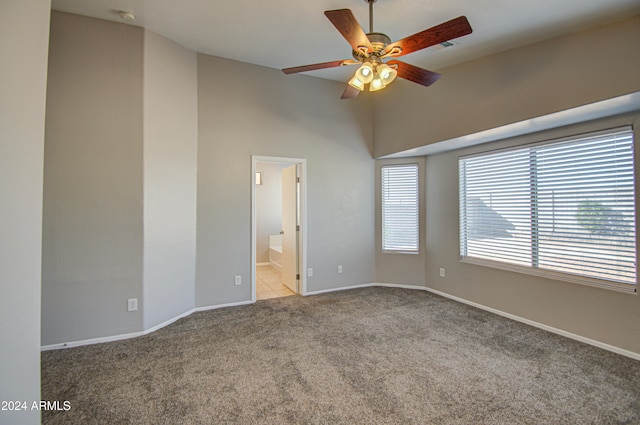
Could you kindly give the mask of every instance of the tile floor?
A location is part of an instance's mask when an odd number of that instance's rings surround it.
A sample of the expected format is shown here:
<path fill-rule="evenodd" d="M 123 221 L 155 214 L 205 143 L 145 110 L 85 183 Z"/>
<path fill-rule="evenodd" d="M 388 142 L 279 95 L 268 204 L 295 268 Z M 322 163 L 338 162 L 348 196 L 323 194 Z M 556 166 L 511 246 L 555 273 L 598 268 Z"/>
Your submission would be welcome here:
<path fill-rule="evenodd" d="M 282 281 L 281 273 L 277 270 L 268 265 L 256 267 L 256 300 L 275 298 L 294 295 L 296 294 L 283 284 Z"/>

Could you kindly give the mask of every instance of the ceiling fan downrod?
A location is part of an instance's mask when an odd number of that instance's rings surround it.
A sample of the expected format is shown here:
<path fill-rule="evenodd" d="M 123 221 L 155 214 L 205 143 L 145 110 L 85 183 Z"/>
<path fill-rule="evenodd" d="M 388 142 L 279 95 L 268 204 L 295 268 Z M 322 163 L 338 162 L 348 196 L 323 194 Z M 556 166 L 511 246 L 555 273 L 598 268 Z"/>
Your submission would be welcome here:
<path fill-rule="evenodd" d="M 391 44 L 391 39 L 386 34 L 374 32 L 373 17 L 373 4 L 378 0 L 364 0 L 369 6 L 369 31 L 366 35 L 370 42 L 374 50 L 368 53 L 357 49 L 353 50 L 352 54 L 354 58 L 360 62 L 365 62 L 369 57 L 373 61 L 378 61 L 387 45 Z"/>
<path fill-rule="evenodd" d="M 369 33 L 373 33 L 374 32 L 373 27 L 373 4 L 374 4 L 376 0 L 365 0 L 369 5 Z"/>

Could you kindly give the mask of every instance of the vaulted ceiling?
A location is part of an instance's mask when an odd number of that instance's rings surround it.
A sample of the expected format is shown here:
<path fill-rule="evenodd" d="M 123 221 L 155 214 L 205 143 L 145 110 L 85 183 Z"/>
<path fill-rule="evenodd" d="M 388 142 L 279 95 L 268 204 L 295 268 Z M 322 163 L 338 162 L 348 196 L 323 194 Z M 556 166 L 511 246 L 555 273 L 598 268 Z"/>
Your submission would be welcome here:
<path fill-rule="evenodd" d="M 285 0 L 255 1 L 217 0 L 52 0 L 52 7 L 56 10 L 121 22 L 120 11 L 133 12 L 136 20 L 131 24 L 144 27 L 198 52 L 278 69 L 321 62 L 351 58 L 351 48 L 323 14 L 327 10 L 347 8 L 351 10 L 365 31 L 369 31 L 369 10 L 366 0 L 317 0 L 313 1 Z M 640 14 L 640 0 L 377 0 L 374 5 L 374 31 L 385 33 L 394 41 L 462 15 L 467 16 L 474 33 L 455 40 L 455 46 L 440 49 L 430 48 L 407 55 L 402 60 L 418 66 L 434 70 L 498 52 L 617 21 Z M 353 70 L 345 68 L 315 71 L 308 74 L 322 78 L 344 81 Z"/>

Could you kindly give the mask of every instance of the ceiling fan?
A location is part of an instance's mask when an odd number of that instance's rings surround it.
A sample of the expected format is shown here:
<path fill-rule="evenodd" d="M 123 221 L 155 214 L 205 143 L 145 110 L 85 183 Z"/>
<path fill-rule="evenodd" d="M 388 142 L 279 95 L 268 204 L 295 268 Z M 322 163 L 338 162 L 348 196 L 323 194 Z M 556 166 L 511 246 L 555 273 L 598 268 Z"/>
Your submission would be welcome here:
<path fill-rule="evenodd" d="M 373 31 L 373 5 L 376 0 L 364 0 L 369 6 L 369 21 L 370 33 L 365 33 L 349 9 L 330 10 L 323 12 L 352 47 L 353 60 L 347 59 L 282 69 L 285 74 L 290 74 L 357 64 L 361 65 L 342 94 L 341 99 L 349 99 L 355 97 L 368 86 L 369 91 L 376 91 L 382 89 L 392 82 L 397 76 L 424 86 L 429 86 L 434 83 L 440 78 L 440 74 L 393 59 L 410 53 L 472 33 L 472 29 L 466 17 L 462 16 L 433 27 L 392 43 L 387 35 Z"/>

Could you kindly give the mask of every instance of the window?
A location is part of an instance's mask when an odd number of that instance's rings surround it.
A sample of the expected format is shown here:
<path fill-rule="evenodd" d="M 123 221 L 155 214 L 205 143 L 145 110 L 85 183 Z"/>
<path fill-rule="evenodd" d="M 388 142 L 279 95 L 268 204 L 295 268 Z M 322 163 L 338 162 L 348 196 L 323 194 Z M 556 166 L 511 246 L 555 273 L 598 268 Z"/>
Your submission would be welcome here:
<path fill-rule="evenodd" d="M 419 243 L 419 208 L 418 185 L 418 164 L 404 164 L 402 165 L 394 165 L 382 166 L 382 250 L 386 252 L 418 253 Z"/>
<path fill-rule="evenodd" d="M 520 271 L 580 283 L 632 292 L 636 291 L 636 261 L 633 133 L 630 127 L 589 134 L 506 150 L 459 158 L 460 212 L 460 252 L 462 261 Z"/>

